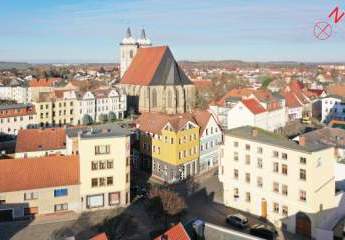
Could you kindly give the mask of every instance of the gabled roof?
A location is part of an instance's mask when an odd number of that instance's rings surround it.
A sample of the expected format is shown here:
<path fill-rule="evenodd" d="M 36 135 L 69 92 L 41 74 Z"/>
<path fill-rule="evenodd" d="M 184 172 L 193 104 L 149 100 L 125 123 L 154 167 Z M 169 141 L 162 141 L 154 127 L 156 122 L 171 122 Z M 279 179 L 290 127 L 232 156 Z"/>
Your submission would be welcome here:
<path fill-rule="evenodd" d="M 30 81 L 29 84 L 30 87 L 51 87 L 53 84 L 53 79 L 34 79 Z"/>
<path fill-rule="evenodd" d="M 139 48 L 133 60 L 120 82 L 122 84 L 126 84 L 146 86 L 157 85 L 178 85 L 193 84 L 185 74 L 179 66 L 173 56 L 168 46 L 162 46 L 160 47 L 153 47 Z"/>
<path fill-rule="evenodd" d="M 164 234 L 157 237 L 153 240 L 161 240 L 163 235 L 164 235 L 168 238 L 165 239 L 172 240 L 191 240 L 185 229 L 181 223 L 178 223 L 178 224 L 172 227 L 164 233 Z"/>
<path fill-rule="evenodd" d="M 89 239 L 90 240 L 108 240 L 106 233 L 101 233 Z"/>
<path fill-rule="evenodd" d="M 19 130 L 17 137 L 16 149 L 15 151 L 16 153 L 25 152 L 41 151 L 61 149 L 66 149 L 66 132 L 64 128 L 48 128 L 46 129 L 25 129 Z"/>
<path fill-rule="evenodd" d="M 34 115 L 36 114 L 34 105 L 31 104 L 27 104 L 20 103 L 16 104 L 0 105 L 0 118 L 4 118 L 21 116 L 30 115 Z"/>
<path fill-rule="evenodd" d="M 80 183 L 79 174 L 79 157 L 75 155 L 71 156 L 66 156 L 55 155 L 51 156 L 48 156 L 32 158 L 12 159 L 6 159 L 0 160 L 0 192 L 11 192 L 15 191 L 36 189 L 43 188 L 56 187 L 72 185 L 76 185 Z"/>
<path fill-rule="evenodd" d="M 216 102 L 217 105 L 224 106 L 227 99 L 231 97 L 241 98 L 246 97 L 247 97 L 256 91 L 252 88 L 234 88 L 229 91 L 220 99 Z"/>
<path fill-rule="evenodd" d="M 262 106 L 261 105 L 256 99 L 250 98 L 252 99 L 243 99 L 242 102 L 252 113 L 256 115 L 256 114 L 260 114 L 261 113 L 266 112 L 265 108 Z"/>
<path fill-rule="evenodd" d="M 193 113 L 194 117 L 197 123 L 200 128 L 200 135 L 202 134 L 207 126 L 208 123 L 211 117 L 213 118 L 212 114 L 210 112 L 206 111 L 198 111 Z"/>
<path fill-rule="evenodd" d="M 295 94 L 296 93 L 290 92 L 284 92 L 286 93 L 282 93 L 282 94 L 284 97 L 286 101 L 286 106 L 290 108 L 293 108 L 302 107 L 302 104 L 299 100 Z"/>

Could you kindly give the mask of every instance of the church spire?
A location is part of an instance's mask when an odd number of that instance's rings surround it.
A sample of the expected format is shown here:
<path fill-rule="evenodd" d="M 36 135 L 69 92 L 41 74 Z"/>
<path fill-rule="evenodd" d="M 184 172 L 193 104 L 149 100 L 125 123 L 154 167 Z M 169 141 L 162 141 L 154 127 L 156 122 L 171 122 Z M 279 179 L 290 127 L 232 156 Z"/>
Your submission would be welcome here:
<path fill-rule="evenodd" d="M 144 27 L 141 31 L 140 39 L 138 39 L 138 43 L 140 47 L 147 47 L 152 45 L 151 41 L 148 37 L 147 39 L 146 33 Z"/>
<path fill-rule="evenodd" d="M 141 39 L 146 39 L 146 35 L 144 27 L 141 32 Z"/>
<path fill-rule="evenodd" d="M 131 38 L 132 36 L 130 27 L 128 27 L 126 33 L 126 38 Z"/>

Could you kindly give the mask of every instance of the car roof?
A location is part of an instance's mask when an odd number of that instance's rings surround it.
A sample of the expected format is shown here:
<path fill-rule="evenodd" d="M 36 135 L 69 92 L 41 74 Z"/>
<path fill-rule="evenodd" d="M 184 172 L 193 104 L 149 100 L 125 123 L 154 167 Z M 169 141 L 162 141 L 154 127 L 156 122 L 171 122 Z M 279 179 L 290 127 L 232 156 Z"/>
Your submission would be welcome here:
<path fill-rule="evenodd" d="M 236 217 L 242 219 L 243 220 L 248 218 L 240 214 L 234 214 L 232 215 L 227 216 L 230 217 Z"/>

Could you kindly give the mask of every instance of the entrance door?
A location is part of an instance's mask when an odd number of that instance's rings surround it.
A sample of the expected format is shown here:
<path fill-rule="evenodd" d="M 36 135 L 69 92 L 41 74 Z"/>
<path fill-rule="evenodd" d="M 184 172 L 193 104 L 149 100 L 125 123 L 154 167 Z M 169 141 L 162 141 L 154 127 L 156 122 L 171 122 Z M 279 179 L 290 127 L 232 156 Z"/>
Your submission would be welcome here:
<path fill-rule="evenodd" d="M 5 210 L 0 210 L 0 222 L 12 221 L 13 219 L 13 210 L 11 209 L 3 209 Z"/>
<path fill-rule="evenodd" d="M 266 199 L 262 199 L 261 202 L 261 217 L 263 218 L 267 218 L 267 203 Z"/>
<path fill-rule="evenodd" d="M 304 236 L 310 238 L 311 236 L 311 222 L 308 216 L 305 214 L 301 212 L 300 212 L 296 214 L 296 233 Z"/>

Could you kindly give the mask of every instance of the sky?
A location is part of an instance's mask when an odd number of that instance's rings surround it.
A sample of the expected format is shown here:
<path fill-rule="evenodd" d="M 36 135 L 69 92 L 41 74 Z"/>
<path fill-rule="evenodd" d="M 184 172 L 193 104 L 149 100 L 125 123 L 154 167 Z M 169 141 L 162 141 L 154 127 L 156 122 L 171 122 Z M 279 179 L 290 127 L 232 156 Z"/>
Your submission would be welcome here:
<path fill-rule="evenodd" d="M 0 0 L 0 61 L 23 61 L 33 63 L 54 63 L 119 62 L 119 43 L 124 36 L 127 27 L 131 27 L 133 35 L 139 37 L 141 29 L 145 28 L 147 35 L 155 45 L 169 45 L 177 60 L 217 60 L 232 59 L 247 61 L 289 61 L 312 62 L 345 62 L 345 18 L 336 24 L 327 16 L 338 5 L 341 12 L 345 10 L 345 1 L 335 0 L 150 0 L 19 0 Z M 324 21 L 332 24 L 332 37 L 323 41 L 316 39 L 313 34 L 314 26 L 317 21 Z"/>

